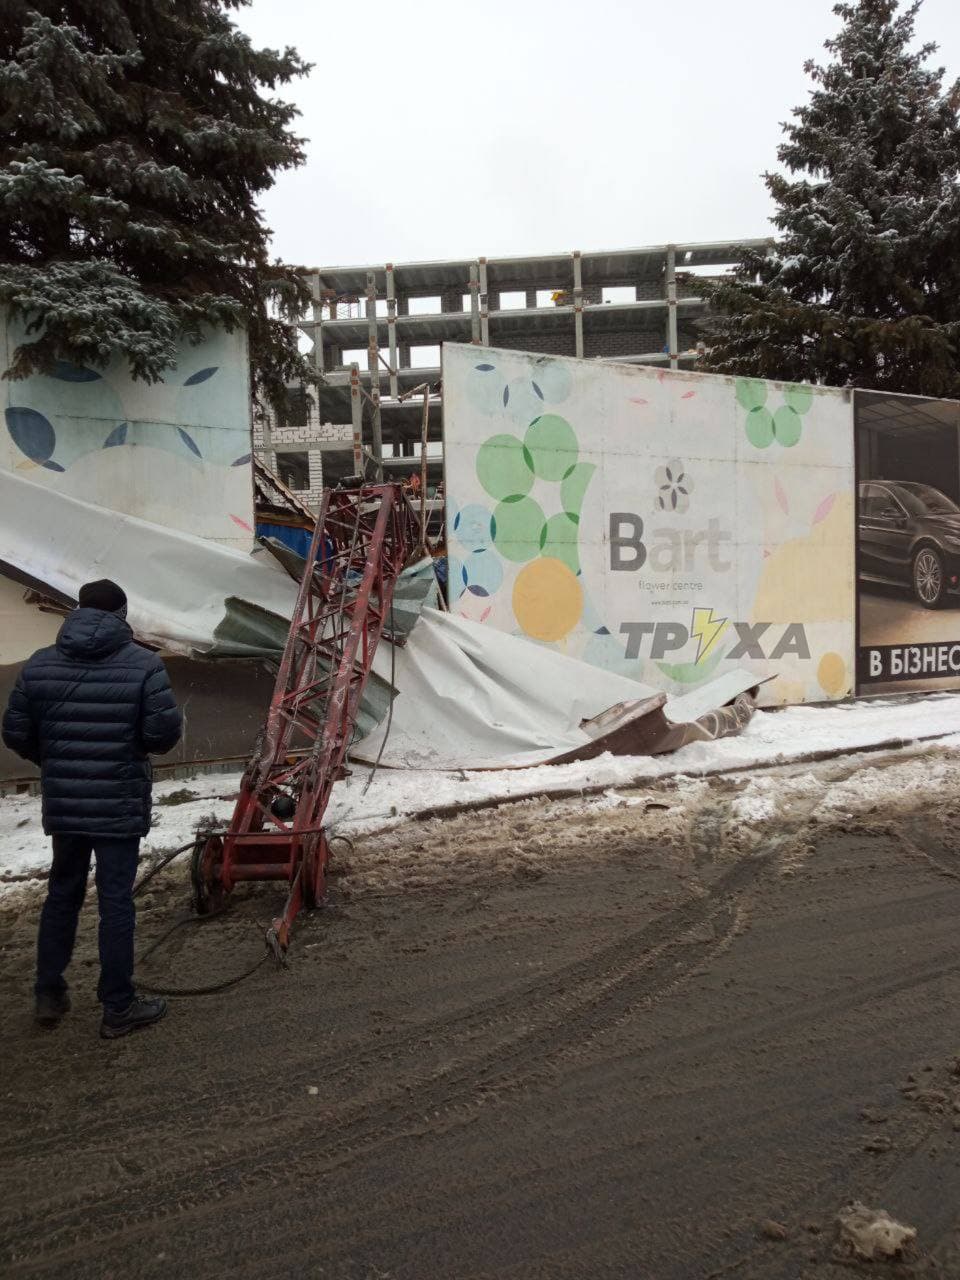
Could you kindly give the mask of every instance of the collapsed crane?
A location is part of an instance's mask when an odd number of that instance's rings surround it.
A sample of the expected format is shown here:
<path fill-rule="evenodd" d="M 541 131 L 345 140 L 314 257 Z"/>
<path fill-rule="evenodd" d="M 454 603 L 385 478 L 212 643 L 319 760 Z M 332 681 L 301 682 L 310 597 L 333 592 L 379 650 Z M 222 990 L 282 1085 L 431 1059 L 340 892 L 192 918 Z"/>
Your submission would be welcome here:
<path fill-rule="evenodd" d="M 268 715 L 244 774 L 228 831 L 198 833 L 191 864 L 194 905 L 201 915 L 217 911 L 238 882 L 282 880 L 290 884 L 286 905 L 267 934 L 278 959 L 286 953 L 294 920 L 302 907 L 315 908 L 324 899 L 329 846 L 322 822 L 335 781 L 343 775 L 344 761 L 355 731 L 360 702 L 378 644 L 391 618 L 394 585 L 421 538 L 416 518 L 398 483 L 325 490 L 304 569 Z"/>

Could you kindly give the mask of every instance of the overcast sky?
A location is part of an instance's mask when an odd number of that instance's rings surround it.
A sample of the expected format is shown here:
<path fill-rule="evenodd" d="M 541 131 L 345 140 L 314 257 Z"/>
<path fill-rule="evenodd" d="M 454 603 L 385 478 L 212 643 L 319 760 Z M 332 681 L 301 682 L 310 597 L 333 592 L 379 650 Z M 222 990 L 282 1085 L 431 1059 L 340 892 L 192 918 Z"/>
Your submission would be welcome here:
<path fill-rule="evenodd" d="M 263 203 L 277 253 L 292 263 L 313 266 L 585 250 L 769 235 L 769 202 L 760 174 L 774 164 L 781 123 L 808 92 L 802 63 L 823 53 L 822 43 L 838 26 L 830 0 L 491 0 L 478 5 L 436 0 L 306 0 L 254 0 L 238 21 L 259 45 L 294 45 L 315 70 L 283 95 L 299 104 L 309 160 L 302 169 L 281 176 Z M 956 0 L 925 0 L 917 37 L 937 42 L 950 79 L 960 76 L 960 3 Z"/>

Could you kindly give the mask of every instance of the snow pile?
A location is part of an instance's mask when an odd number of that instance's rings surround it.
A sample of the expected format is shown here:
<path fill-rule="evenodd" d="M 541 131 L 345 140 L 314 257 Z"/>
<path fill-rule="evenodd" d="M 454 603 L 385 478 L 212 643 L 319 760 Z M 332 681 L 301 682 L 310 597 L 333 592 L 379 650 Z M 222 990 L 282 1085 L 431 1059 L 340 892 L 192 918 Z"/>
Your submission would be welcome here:
<path fill-rule="evenodd" d="M 853 1202 L 844 1208 L 837 1217 L 839 1237 L 838 1252 L 841 1257 L 869 1262 L 900 1257 L 906 1247 L 917 1238 L 917 1229 L 897 1223 L 885 1211 L 869 1209 L 860 1202 Z"/>
<path fill-rule="evenodd" d="M 773 794 L 763 794 L 768 788 L 759 787 L 752 781 L 745 790 L 735 801 L 732 807 L 733 814 L 741 821 L 752 824 L 761 823 L 773 818 L 777 811 L 777 804 Z"/>

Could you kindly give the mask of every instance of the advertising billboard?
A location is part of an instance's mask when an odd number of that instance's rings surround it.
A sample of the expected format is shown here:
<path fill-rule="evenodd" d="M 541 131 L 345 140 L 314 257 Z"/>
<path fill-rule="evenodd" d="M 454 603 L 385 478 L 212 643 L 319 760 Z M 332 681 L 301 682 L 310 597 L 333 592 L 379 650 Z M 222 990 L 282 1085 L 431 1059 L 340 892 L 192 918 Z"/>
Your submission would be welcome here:
<path fill-rule="evenodd" d="M 0 468 L 59 493 L 156 524 L 248 550 L 253 538 L 249 377 L 246 334 L 240 329 L 231 334 L 211 330 L 200 345 L 183 341 L 177 365 L 166 371 L 162 380 L 153 384 L 131 378 L 127 362 L 116 355 L 103 370 L 59 362 L 49 374 L 2 382 L 3 425 L 0 429 Z M 5 321 L 0 314 L 0 358 L 7 369 L 24 334 L 22 324 Z"/>
<path fill-rule="evenodd" d="M 855 420 L 858 503 L 857 538 L 858 603 L 858 684 L 863 694 L 960 688 L 960 403 L 870 392 L 855 393 Z"/>
<path fill-rule="evenodd" d="M 444 348 L 444 419 L 450 602 L 451 610 L 673 693 L 683 693 L 735 666 L 769 679 L 761 698 L 768 704 L 839 698 L 853 692 L 855 594 L 853 439 L 849 392 L 446 344 Z"/>

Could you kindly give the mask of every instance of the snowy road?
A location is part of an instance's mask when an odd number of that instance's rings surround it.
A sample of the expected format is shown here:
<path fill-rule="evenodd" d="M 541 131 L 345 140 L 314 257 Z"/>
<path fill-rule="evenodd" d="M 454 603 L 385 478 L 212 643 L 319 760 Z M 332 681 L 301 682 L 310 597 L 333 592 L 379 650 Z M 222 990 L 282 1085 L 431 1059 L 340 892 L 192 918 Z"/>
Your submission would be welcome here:
<path fill-rule="evenodd" d="M 0 901 L 0 997 L 8 1014 L 0 1051 L 0 1270 L 12 1277 L 151 1280 L 176 1274 L 251 1280 L 307 1275 L 342 1280 L 581 1280 L 699 1280 L 731 1274 L 751 1280 L 835 1280 L 834 1215 L 856 1198 L 918 1228 L 919 1261 L 896 1274 L 960 1276 L 960 1137 L 952 1119 L 960 1098 L 957 1056 L 960 757 L 955 744 L 624 788 L 593 800 L 532 800 L 443 821 L 397 823 L 338 850 L 329 909 L 299 921 L 287 971 L 264 965 L 243 985 L 215 997 L 176 1001 L 162 1028 L 105 1049 L 95 1037 L 95 922 L 88 912 L 78 941 L 73 1014 L 53 1036 L 32 1031 L 28 1004 L 38 885 L 23 884 Z M 268 886 L 236 897 L 229 915 L 167 937 L 140 975 L 163 986 L 215 982 L 250 965 L 281 892 Z M 177 864 L 150 886 L 140 912 L 141 948 L 163 938 L 186 904 L 185 872 Z"/>

